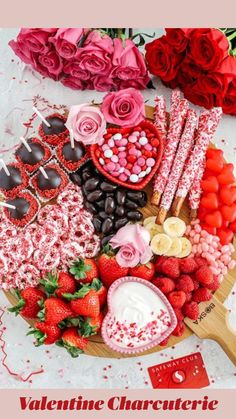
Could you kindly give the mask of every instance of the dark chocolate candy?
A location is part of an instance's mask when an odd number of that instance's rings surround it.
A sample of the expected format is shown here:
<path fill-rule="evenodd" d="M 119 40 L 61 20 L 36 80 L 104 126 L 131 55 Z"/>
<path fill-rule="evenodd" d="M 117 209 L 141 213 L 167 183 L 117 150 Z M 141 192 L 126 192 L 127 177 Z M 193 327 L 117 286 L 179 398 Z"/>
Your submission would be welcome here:
<path fill-rule="evenodd" d="M 44 190 L 46 190 L 55 189 L 59 187 L 61 183 L 61 177 L 60 175 L 55 169 L 46 167 L 45 170 L 48 176 L 48 179 L 45 178 L 41 172 L 39 172 L 37 178 L 37 182 L 39 189 Z"/>
<path fill-rule="evenodd" d="M 15 209 L 11 208 L 8 208 L 8 212 L 10 213 L 11 217 L 15 219 L 20 220 L 26 216 L 28 212 L 30 205 L 30 204 L 25 198 L 19 197 L 14 198 L 16 199 L 8 200 L 7 203 L 16 207 Z"/>
<path fill-rule="evenodd" d="M 76 162 L 80 161 L 81 159 L 85 154 L 85 150 L 82 144 L 77 142 L 75 142 L 74 146 L 74 150 L 71 146 L 71 144 L 72 143 L 68 142 L 63 146 L 62 152 L 65 159 L 65 160 L 69 161 Z"/>
<path fill-rule="evenodd" d="M 7 165 L 8 171 L 9 169 L 10 176 L 8 176 L 5 172 L 3 168 L 0 171 L 0 188 L 7 190 L 7 191 L 19 186 L 22 182 L 22 177 L 19 169 L 18 168 Z"/>
<path fill-rule="evenodd" d="M 43 130 L 46 136 L 47 135 L 57 135 L 66 131 L 66 129 L 67 129 L 63 120 L 56 116 L 52 117 L 51 118 L 50 116 L 45 119 L 49 122 L 50 126 L 49 128 L 43 121 L 42 124 Z"/>
<path fill-rule="evenodd" d="M 27 142 L 30 147 L 32 151 L 30 153 L 27 149 L 24 145 L 24 144 L 21 145 L 16 152 L 16 155 L 20 157 L 21 161 L 25 164 L 28 164 L 33 166 L 40 162 L 44 157 L 45 153 L 43 146 L 41 144 L 33 142 L 32 139 L 28 139 Z"/>
<path fill-rule="evenodd" d="M 101 229 L 102 229 L 102 233 L 107 235 L 107 234 L 111 233 L 111 232 L 113 228 L 113 222 L 111 218 L 106 218 L 103 223 Z"/>
<path fill-rule="evenodd" d="M 99 183 L 99 179 L 95 177 L 92 177 L 90 178 L 86 181 L 84 185 L 85 191 L 89 191 L 87 192 L 94 191 L 96 189 Z"/>

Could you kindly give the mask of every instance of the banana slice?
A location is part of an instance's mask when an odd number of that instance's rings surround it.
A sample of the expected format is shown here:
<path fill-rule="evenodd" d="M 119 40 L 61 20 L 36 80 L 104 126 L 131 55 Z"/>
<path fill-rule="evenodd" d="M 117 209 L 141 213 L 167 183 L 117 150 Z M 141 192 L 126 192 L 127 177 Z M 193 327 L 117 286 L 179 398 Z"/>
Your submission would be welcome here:
<path fill-rule="evenodd" d="M 182 251 L 178 254 L 178 258 L 183 258 L 189 256 L 190 252 L 191 254 L 192 249 L 192 245 L 190 241 L 185 237 L 181 237 L 179 240 L 181 241 L 182 247 Z"/>
<path fill-rule="evenodd" d="M 146 226 L 146 225 L 152 222 L 153 223 L 155 223 L 156 217 L 157 216 L 152 216 L 145 218 L 143 222 L 143 226 L 147 227 Z"/>
<path fill-rule="evenodd" d="M 170 248 L 172 243 L 172 239 L 168 236 L 165 234 L 159 233 L 154 236 L 151 241 L 151 248 L 154 254 L 159 255 L 165 255 L 167 251 L 168 252 Z"/>
<path fill-rule="evenodd" d="M 181 238 L 176 237 L 172 239 L 172 243 L 170 248 L 165 254 L 165 256 L 172 256 L 179 257 L 179 255 L 182 251 L 182 245 Z"/>
<path fill-rule="evenodd" d="M 186 230 L 186 225 L 184 221 L 177 217 L 170 217 L 166 219 L 163 225 L 164 231 L 168 236 L 173 237 L 182 237 L 184 234 Z"/>
<path fill-rule="evenodd" d="M 160 225 L 156 224 L 156 223 L 151 221 L 150 223 L 149 221 L 149 223 L 145 225 L 145 228 L 149 231 L 151 238 L 151 239 L 156 235 L 160 233 L 161 233 L 165 232 L 163 231 L 163 227 Z"/>

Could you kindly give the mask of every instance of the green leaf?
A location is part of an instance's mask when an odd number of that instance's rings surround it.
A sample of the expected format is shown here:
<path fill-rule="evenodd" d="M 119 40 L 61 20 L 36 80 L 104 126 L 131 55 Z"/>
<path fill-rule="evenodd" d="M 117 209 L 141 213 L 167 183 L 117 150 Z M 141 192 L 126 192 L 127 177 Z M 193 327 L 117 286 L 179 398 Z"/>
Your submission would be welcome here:
<path fill-rule="evenodd" d="M 99 291 L 102 288 L 103 284 L 100 279 L 97 278 L 93 279 L 93 280 L 91 284 L 91 288 L 95 290 L 95 291 Z"/>
<path fill-rule="evenodd" d="M 73 346 L 67 344 L 61 339 L 56 342 L 56 344 L 57 346 L 65 348 L 70 355 L 74 358 L 78 357 L 78 356 L 84 352 L 84 351 L 80 349 Z"/>
<path fill-rule="evenodd" d="M 79 290 L 73 294 L 67 293 L 63 293 L 63 298 L 64 298 L 70 301 L 72 300 L 81 299 L 85 297 L 88 293 L 90 290 L 91 292 L 91 288 L 90 286 L 86 284 L 87 285 L 83 285 L 80 290 Z"/>
<path fill-rule="evenodd" d="M 145 40 L 144 36 L 152 39 L 155 37 L 155 31 L 152 35 L 144 33 L 138 33 L 132 36 L 131 39 L 131 40 L 135 41 L 133 40 L 139 37 L 139 41 L 135 43 L 136 47 L 139 47 L 144 45 L 146 41 Z"/>
<path fill-rule="evenodd" d="M 8 311 L 12 313 L 15 313 L 16 316 L 19 315 L 20 311 L 24 308 L 25 304 L 25 300 L 24 299 L 20 299 L 17 304 L 18 305 L 13 306 L 15 307 L 8 308 Z"/>

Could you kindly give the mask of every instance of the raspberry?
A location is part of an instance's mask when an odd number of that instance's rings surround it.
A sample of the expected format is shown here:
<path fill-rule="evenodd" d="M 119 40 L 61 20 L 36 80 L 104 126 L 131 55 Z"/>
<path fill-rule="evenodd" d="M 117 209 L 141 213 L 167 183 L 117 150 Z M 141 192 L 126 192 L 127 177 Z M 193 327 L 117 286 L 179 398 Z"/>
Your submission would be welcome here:
<path fill-rule="evenodd" d="M 186 300 L 186 296 L 185 292 L 181 291 L 172 291 L 168 296 L 169 301 L 172 306 L 172 307 L 177 308 L 181 308 L 184 304 Z"/>
<path fill-rule="evenodd" d="M 194 290 L 197 290 L 198 289 L 200 285 L 198 281 L 194 278 L 192 278 L 194 286 Z"/>
<path fill-rule="evenodd" d="M 178 337 L 183 335 L 185 330 L 185 326 L 183 322 L 181 321 L 179 322 L 178 323 L 176 327 L 172 333 L 172 335 L 176 336 Z"/>
<path fill-rule="evenodd" d="M 163 341 L 158 344 L 161 346 L 166 346 L 168 343 L 169 337 L 163 340 Z"/>
<path fill-rule="evenodd" d="M 152 282 L 155 286 L 159 288 L 164 294 L 168 294 L 169 293 L 175 289 L 175 284 L 173 280 L 167 277 L 155 277 L 153 281 Z"/>
<path fill-rule="evenodd" d="M 194 291 L 193 296 L 193 301 L 198 302 L 208 301 L 212 298 L 212 294 L 210 290 L 206 288 L 199 288 L 198 290 Z"/>
<path fill-rule="evenodd" d="M 182 275 L 179 279 L 176 285 L 176 289 L 184 291 L 186 293 L 188 293 L 194 290 L 194 284 L 192 278 L 188 275 Z"/>
<path fill-rule="evenodd" d="M 209 267 L 207 266 L 201 266 L 197 271 L 195 274 L 196 279 L 200 282 L 200 284 L 204 285 L 208 285 L 212 283 L 214 278 L 213 279 L 213 274 Z"/>
<path fill-rule="evenodd" d="M 220 282 L 217 276 L 213 276 L 213 282 L 207 285 L 206 287 L 213 292 L 214 292 L 219 288 L 220 284 Z"/>
<path fill-rule="evenodd" d="M 198 266 L 199 267 L 204 266 L 208 266 L 208 264 L 206 260 L 207 259 L 205 259 L 200 256 L 195 256 L 195 261 Z"/>
<path fill-rule="evenodd" d="M 171 278 L 176 279 L 180 276 L 179 264 L 179 260 L 177 258 L 173 257 L 169 257 L 164 261 L 163 262 L 161 266 L 162 272 L 164 274 Z"/>
<path fill-rule="evenodd" d="M 197 302 L 193 301 L 185 303 L 183 307 L 183 311 L 185 315 L 186 316 L 192 320 L 197 320 L 197 319 L 199 315 L 199 308 Z"/>
<path fill-rule="evenodd" d="M 194 257 L 190 257 L 192 256 L 186 258 L 180 259 L 180 271 L 183 273 L 187 274 L 192 273 L 196 271 L 198 267 L 197 263 L 195 261 Z"/>
<path fill-rule="evenodd" d="M 167 257 L 165 256 L 160 256 L 158 257 L 157 258 L 155 264 L 155 268 L 156 272 L 160 272 L 158 273 L 162 272 L 162 264 L 166 259 L 167 261 Z"/>
<path fill-rule="evenodd" d="M 176 317 L 178 321 L 179 322 L 183 320 L 184 318 L 184 316 L 181 309 L 177 308 L 174 309 L 174 310 Z"/>
<path fill-rule="evenodd" d="M 186 295 L 186 302 L 188 302 L 192 301 L 192 292 L 187 292 Z"/>

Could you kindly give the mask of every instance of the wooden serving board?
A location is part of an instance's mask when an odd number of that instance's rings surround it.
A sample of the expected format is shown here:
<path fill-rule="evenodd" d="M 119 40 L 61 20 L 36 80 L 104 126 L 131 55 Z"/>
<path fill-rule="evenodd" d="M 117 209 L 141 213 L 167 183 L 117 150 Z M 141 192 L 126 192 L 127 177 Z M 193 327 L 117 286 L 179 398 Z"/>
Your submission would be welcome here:
<path fill-rule="evenodd" d="M 115 358 L 124 358 L 131 357 L 128 355 L 124 355 L 111 350 L 103 341 L 100 335 L 95 335 L 97 336 L 93 336 L 88 340 L 90 341 L 87 348 L 84 352 L 88 355 L 100 357 Z M 236 280 L 236 268 L 230 271 L 225 277 L 219 289 L 215 293 L 214 295 L 220 303 L 223 303 L 230 293 L 234 284 Z M 165 347 L 158 346 L 146 351 L 139 354 L 136 356 L 141 356 L 146 355 L 160 351 L 164 349 L 175 345 L 187 338 L 193 334 L 192 330 L 186 325 L 184 334 L 180 337 L 171 336 L 168 343 Z M 145 189 L 148 196 L 148 202 L 145 208 L 141 210 L 145 218 L 150 216 L 157 215 L 158 210 L 155 206 L 150 203 L 150 199 L 152 194 L 152 188 L 150 184 Z M 189 222 L 189 211 L 188 207 L 185 202 L 181 210 L 180 217 L 182 219 L 188 224 Z M 146 117 L 151 120 L 153 120 L 153 116 L 154 108 L 146 105 Z M 16 298 L 9 292 L 5 292 L 5 294 L 11 304 L 14 305 L 16 304 Z M 219 331 L 219 336 L 223 333 L 221 328 Z M 234 252 L 233 258 L 236 260 L 236 255 Z M 191 326 L 191 322 L 189 322 L 190 328 Z M 27 323 L 32 324 L 32 321 Z"/>

